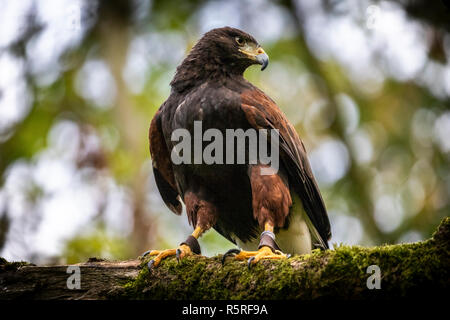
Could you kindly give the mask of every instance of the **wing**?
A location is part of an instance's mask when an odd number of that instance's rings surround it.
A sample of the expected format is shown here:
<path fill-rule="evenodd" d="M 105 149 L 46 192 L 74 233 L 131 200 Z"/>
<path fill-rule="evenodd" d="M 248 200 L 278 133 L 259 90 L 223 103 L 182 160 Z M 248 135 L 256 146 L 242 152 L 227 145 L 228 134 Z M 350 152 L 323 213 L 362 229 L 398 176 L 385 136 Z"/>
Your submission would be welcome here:
<path fill-rule="evenodd" d="M 274 102 L 260 90 L 256 88 L 243 91 L 241 95 L 241 107 L 250 125 L 256 129 L 279 129 L 280 158 L 286 168 L 289 178 L 289 182 L 302 201 L 303 206 L 311 222 L 319 234 L 322 247 L 328 248 L 328 241 L 331 237 L 330 224 L 324 203 L 307 158 L 306 151 L 304 146 L 293 126 L 288 121 L 286 117 Z"/>
<path fill-rule="evenodd" d="M 166 145 L 162 130 L 161 113 L 161 109 L 159 109 L 152 120 L 149 131 L 150 151 L 152 158 L 152 163 L 154 175 L 158 189 L 166 205 L 176 214 L 180 215 L 182 211 L 182 207 L 177 189 L 169 151 Z"/>

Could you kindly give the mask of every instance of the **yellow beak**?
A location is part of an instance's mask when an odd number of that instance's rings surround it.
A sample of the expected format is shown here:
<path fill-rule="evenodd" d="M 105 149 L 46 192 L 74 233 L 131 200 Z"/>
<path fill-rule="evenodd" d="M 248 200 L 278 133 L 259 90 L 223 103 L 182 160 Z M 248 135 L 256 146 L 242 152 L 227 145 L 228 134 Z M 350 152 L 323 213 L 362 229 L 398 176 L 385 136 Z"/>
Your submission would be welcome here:
<path fill-rule="evenodd" d="M 257 63 L 262 65 L 261 71 L 265 69 L 267 66 L 269 62 L 269 58 L 267 54 L 265 52 L 262 47 L 253 48 L 251 47 L 247 47 L 243 49 L 239 49 L 239 51 L 245 54 L 250 58 L 256 61 Z"/>

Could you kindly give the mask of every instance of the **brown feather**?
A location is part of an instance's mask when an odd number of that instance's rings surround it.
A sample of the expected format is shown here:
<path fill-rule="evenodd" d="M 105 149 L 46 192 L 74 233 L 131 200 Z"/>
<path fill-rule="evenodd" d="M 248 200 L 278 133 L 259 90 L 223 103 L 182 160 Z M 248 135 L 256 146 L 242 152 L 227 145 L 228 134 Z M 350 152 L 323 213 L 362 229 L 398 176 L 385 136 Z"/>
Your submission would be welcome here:
<path fill-rule="evenodd" d="M 172 167 L 171 158 L 161 131 L 160 114 L 161 110 L 159 109 L 152 120 L 149 131 L 150 151 L 152 158 L 152 162 L 155 179 L 159 190 L 167 206 L 176 214 L 180 215 L 182 211 L 182 206 L 180 202 Z"/>
<path fill-rule="evenodd" d="M 263 228 L 266 222 L 271 222 L 273 226 L 281 228 L 285 226 L 286 218 L 289 214 L 289 210 L 292 205 L 292 201 L 287 180 L 280 173 L 271 175 L 261 175 L 260 173 L 262 168 L 268 166 L 262 165 L 255 165 L 250 167 L 250 179 L 252 190 L 252 196 L 253 216 L 258 221 L 259 225 Z"/>

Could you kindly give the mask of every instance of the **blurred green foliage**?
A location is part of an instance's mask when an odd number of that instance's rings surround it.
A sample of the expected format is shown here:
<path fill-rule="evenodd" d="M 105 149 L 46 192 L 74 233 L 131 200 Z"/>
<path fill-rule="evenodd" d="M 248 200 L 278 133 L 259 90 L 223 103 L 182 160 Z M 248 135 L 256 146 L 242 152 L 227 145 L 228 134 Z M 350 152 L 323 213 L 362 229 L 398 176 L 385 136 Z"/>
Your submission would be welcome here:
<path fill-rule="evenodd" d="M 104 259 L 115 260 L 123 260 L 131 256 L 130 244 L 126 238 L 121 238 L 109 235 L 107 233 L 104 226 L 100 226 L 91 234 L 78 236 L 67 242 L 66 246 L 62 254 L 65 259 L 67 264 L 73 264 L 78 263 L 81 261 L 86 261 L 90 258 L 95 257 L 100 257 Z"/>

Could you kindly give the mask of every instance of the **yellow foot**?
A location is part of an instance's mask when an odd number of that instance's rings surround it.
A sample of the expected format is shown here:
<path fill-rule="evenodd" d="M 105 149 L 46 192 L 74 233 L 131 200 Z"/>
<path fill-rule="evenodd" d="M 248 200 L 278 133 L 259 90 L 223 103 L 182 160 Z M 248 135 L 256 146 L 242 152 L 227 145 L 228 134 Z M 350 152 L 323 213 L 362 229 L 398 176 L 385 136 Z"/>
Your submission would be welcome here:
<path fill-rule="evenodd" d="M 262 246 L 258 251 L 242 251 L 238 249 L 232 249 L 225 253 L 222 259 L 222 264 L 224 264 L 226 257 L 229 256 L 234 255 L 234 258 L 238 260 L 243 260 L 248 259 L 248 267 L 250 267 L 254 264 L 263 259 L 285 259 L 290 257 L 290 254 L 285 254 L 278 250 L 272 251 L 272 249 L 266 246 Z"/>
<path fill-rule="evenodd" d="M 147 256 L 147 255 L 151 256 L 156 255 L 156 257 L 150 261 L 149 261 L 147 265 L 150 271 L 153 268 L 158 266 L 163 259 L 169 256 L 172 256 L 176 255 L 178 261 L 184 257 L 189 256 L 193 254 L 189 246 L 182 244 L 177 249 L 157 250 L 150 250 L 146 252 L 142 255 L 143 258 Z"/>

